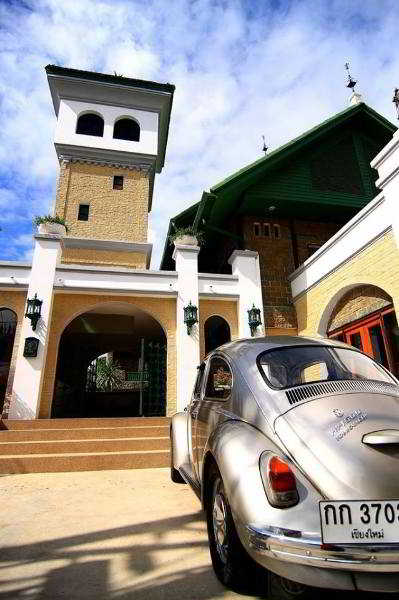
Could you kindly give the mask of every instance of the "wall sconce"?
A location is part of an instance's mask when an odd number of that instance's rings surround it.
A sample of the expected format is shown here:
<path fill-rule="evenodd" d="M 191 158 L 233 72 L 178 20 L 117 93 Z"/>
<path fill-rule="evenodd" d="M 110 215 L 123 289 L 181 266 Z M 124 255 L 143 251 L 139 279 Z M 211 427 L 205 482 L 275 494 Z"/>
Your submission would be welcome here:
<path fill-rule="evenodd" d="M 38 300 L 36 292 L 33 299 L 27 299 L 27 309 L 25 315 L 25 317 L 29 318 L 31 321 L 32 330 L 35 331 L 39 318 L 40 320 L 41 312 L 42 300 Z"/>
<path fill-rule="evenodd" d="M 189 305 L 187 305 L 184 309 L 184 322 L 187 326 L 187 332 L 189 336 L 193 325 L 198 322 L 198 310 L 196 306 L 192 305 L 190 300 Z"/>
<path fill-rule="evenodd" d="M 39 344 L 39 339 L 33 337 L 29 337 L 25 339 L 25 342 L 23 356 L 28 358 L 37 357 Z"/>
<path fill-rule="evenodd" d="M 248 313 L 248 321 L 251 332 L 251 336 L 253 337 L 256 330 L 258 326 L 262 324 L 260 316 L 260 309 L 256 308 L 254 304 L 253 303 L 253 307 L 251 309 L 247 311 Z"/>

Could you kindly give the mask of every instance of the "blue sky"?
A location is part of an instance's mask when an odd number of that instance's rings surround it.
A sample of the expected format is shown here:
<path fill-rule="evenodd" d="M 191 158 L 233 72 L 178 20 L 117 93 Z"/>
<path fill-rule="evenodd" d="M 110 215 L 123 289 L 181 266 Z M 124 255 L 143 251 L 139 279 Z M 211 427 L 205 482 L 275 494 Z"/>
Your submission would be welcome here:
<path fill-rule="evenodd" d="M 399 52 L 398 48 L 399 6 L 395 0 L 291 0 L 224 0 L 44 0 L 0 1 L 0 226 L 0 259 L 5 260 L 30 260 L 32 249 L 32 216 L 49 212 L 54 197 L 58 167 L 53 142 L 55 119 L 44 71 L 47 63 L 174 83 L 176 89 L 165 168 L 157 178 L 150 222 L 150 237 L 154 244 L 152 268 L 158 268 L 169 218 L 199 200 L 202 192 L 237 169 L 261 156 L 262 134 L 273 149 L 347 106 L 349 94 L 345 86 L 344 63 L 348 60 L 366 102 L 391 120 L 395 120 L 392 98 L 393 87 L 399 86 Z"/>

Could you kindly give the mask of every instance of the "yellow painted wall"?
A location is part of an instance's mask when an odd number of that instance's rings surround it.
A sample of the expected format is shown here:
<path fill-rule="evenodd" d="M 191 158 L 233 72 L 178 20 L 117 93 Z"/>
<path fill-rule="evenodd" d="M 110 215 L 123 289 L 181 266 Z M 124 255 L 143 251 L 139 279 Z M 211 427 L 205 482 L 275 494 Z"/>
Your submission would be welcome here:
<path fill-rule="evenodd" d="M 64 329 L 74 318 L 83 313 L 110 302 L 121 302 L 132 305 L 145 311 L 157 320 L 163 328 L 167 339 L 167 415 L 173 415 L 176 411 L 176 300 L 172 298 L 153 298 L 138 296 L 89 295 L 83 294 L 56 294 L 54 298 L 51 326 L 49 334 L 49 342 L 45 370 L 45 376 L 40 403 L 39 418 L 49 418 L 51 411 L 57 363 L 59 342 Z"/>
<path fill-rule="evenodd" d="M 135 252 L 127 252 L 103 250 L 72 248 L 64 248 L 62 256 L 61 262 L 65 264 L 105 265 L 112 266 L 120 266 L 138 269 L 146 269 L 146 254 Z"/>
<path fill-rule="evenodd" d="M 314 335 L 318 333 L 325 335 L 327 326 L 333 310 L 344 294 L 348 292 L 351 287 L 366 285 L 371 285 L 379 287 L 392 297 L 395 309 L 398 315 L 399 303 L 399 252 L 392 232 L 390 231 L 372 243 L 351 259 L 326 277 L 304 294 L 294 299 L 298 323 L 298 331 L 300 335 Z"/>
<path fill-rule="evenodd" d="M 209 317 L 217 315 L 225 319 L 228 323 L 230 327 L 231 339 L 233 340 L 238 338 L 238 325 L 237 302 L 233 301 L 221 301 L 202 299 L 199 302 L 199 318 L 200 340 L 200 358 L 203 359 L 205 354 L 205 347 L 204 326 L 206 321 Z"/>

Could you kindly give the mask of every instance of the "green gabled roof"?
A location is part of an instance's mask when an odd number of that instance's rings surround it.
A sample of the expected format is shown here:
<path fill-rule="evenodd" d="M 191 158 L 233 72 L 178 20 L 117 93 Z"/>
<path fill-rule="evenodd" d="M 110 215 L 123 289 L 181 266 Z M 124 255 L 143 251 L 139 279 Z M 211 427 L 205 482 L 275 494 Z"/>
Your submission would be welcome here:
<path fill-rule="evenodd" d="M 329 130 L 335 128 L 354 116 L 355 114 L 363 113 L 375 120 L 378 124 L 382 125 L 393 133 L 397 130 L 396 126 L 363 102 L 349 107 L 331 117 L 263 157 L 244 167 L 210 188 L 212 193 L 219 195 L 238 183 L 244 183 L 243 187 L 246 187 L 252 183 L 249 179 L 255 179 L 260 171 L 264 175 L 266 169 L 273 168 L 281 161 L 313 142 L 319 137 L 326 134 Z"/>
<path fill-rule="evenodd" d="M 220 208 L 223 207 L 222 212 L 225 216 L 226 210 L 231 212 L 238 203 L 246 190 L 261 180 L 268 174 L 272 176 L 275 171 L 283 167 L 285 161 L 289 163 L 292 156 L 307 149 L 336 129 L 352 121 L 359 122 L 367 128 L 376 131 L 380 139 L 387 138 L 381 145 L 388 142 L 390 136 L 398 129 L 395 125 L 364 103 L 360 103 L 343 110 L 261 158 L 237 171 L 210 188 L 210 193 L 203 192 L 201 201 L 171 219 L 172 229 L 170 224 L 168 234 L 177 227 L 185 227 L 189 225 L 195 225 L 198 229 L 202 228 L 204 221 L 209 225 L 218 225 L 220 220 Z M 170 247 L 166 241 L 163 257 L 161 263 L 161 268 L 172 268 Z"/>

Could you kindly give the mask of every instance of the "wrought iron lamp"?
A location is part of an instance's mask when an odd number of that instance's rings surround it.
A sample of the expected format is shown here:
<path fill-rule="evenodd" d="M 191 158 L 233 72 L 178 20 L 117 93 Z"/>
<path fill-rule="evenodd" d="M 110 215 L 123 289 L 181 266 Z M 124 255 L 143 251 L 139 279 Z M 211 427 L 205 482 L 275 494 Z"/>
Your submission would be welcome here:
<path fill-rule="evenodd" d="M 399 88 L 395 88 L 394 92 L 393 101 L 394 102 L 397 113 L 397 117 L 399 121 Z"/>
<path fill-rule="evenodd" d="M 188 305 L 184 308 L 184 323 L 185 323 L 187 327 L 187 332 L 189 336 L 193 325 L 198 322 L 198 310 L 196 306 L 191 304 L 191 300 Z"/>
<path fill-rule="evenodd" d="M 247 311 L 248 313 L 248 321 L 251 332 L 251 336 L 253 337 L 255 332 L 257 328 L 262 322 L 260 316 L 260 309 L 256 308 L 254 304 L 253 304 L 252 308 Z"/>
<path fill-rule="evenodd" d="M 32 299 L 27 299 L 27 307 L 25 317 L 29 318 L 31 321 L 32 330 L 35 331 L 39 318 L 40 320 L 41 312 L 42 300 L 38 300 L 36 292 Z"/>

